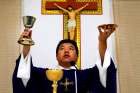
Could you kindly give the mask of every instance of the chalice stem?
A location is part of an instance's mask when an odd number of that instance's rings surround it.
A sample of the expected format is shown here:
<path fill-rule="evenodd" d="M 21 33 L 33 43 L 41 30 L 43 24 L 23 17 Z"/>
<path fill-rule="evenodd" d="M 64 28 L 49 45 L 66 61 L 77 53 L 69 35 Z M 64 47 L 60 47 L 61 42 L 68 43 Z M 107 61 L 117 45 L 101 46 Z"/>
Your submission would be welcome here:
<path fill-rule="evenodd" d="M 57 81 L 53 81 L 52 88 L 53 86 L 53 93 L 57 93 Z"/>

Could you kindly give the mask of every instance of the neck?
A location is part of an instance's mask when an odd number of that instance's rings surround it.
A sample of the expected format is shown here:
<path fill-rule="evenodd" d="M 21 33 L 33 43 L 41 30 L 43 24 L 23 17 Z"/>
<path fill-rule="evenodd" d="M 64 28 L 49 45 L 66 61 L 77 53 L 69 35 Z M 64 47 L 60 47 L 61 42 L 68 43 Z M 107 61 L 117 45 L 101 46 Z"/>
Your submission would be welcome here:
<path fill-rule="evenodd" d="M 59 63 L 59 65 L 65 68 L 68 68 L 72 66 L 68 63 Z"/>

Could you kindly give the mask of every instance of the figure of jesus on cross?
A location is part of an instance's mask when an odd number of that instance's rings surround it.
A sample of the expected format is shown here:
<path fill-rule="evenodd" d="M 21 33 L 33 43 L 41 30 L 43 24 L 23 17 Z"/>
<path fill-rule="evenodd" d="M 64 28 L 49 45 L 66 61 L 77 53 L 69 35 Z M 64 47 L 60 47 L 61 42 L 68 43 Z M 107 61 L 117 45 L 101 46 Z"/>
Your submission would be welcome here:
<path fill-rule="evenodd" d="M 55 3 L 54 4 L 54 5 L 63 11 L 68 14 L 69 19 L 68 20 L 68 38 L 72 40 L 75 40 L 76 33 L 75 29 L 76 31 L 75 27 L 76 29 L 76 14 L 78 13 L 86 7 L 88 6 L 88 3 L 81 7 L 75 10 L 72 10 L 74 9 L 70 6 L 69 5 L 67 9 L 66 9 L 62 7 Z"/>

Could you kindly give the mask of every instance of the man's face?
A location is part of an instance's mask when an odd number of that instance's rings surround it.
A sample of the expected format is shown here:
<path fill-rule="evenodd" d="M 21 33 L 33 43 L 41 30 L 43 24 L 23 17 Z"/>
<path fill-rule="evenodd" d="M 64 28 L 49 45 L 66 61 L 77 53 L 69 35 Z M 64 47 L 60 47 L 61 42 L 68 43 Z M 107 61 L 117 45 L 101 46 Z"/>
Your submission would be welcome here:
<path fill-rule="evenodd" d="M 75 45 L 73 45 L 70 43 L 64 43 L 62 44 L 61 44 L 58 50 L 58 52 L 56 56 L 59 63 L 60 64 L 63 66 L 70 66 L 70 62 L 74 61 L 75 63 L 77 61 L 77 57 L 76 50 L 74 46 Z"/>

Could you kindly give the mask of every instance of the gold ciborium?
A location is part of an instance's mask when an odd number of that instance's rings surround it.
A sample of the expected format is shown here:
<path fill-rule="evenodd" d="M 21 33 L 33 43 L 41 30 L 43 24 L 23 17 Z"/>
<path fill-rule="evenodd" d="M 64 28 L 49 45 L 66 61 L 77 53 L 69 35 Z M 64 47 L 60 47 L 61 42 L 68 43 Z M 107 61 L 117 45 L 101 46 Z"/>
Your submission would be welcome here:
<path fill-rule="evenodd" d="M 97 27 L 101 28 L 102 31 L 108 30 L 109 31 L 113 31 L 119 26 L 116 24 L 102 24 L 104 25 L 100 25 Z"/>
<path fill-rule="evenodd" d="M 25 29 L 30 29 L 32 28 L 35 22 L 36 18 L 32 16 L 23 16 L 23 22 Z M 32 40 L 31 36 L 25 36 L 21 38 L 19 38 L 18 43 L 24 45 L 30 45 L 28 46 L 34 45 L 34 41 Z M 27 30 L 25 30 L 25 31 L 26 31 Z"/>
<path fill-rule="evenodd" d="M 63 76 L 63 70 L 59 69 L 48 69 L 50 70 L 46 70 L 46 75 L 48 79 L 48 80 L 53 81 L 52 88 L 53 86 L 53 93 L 57 93 L 57 85 L 58 87 L 57 83 Z"/>

